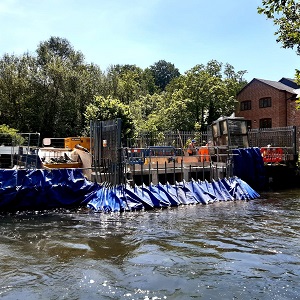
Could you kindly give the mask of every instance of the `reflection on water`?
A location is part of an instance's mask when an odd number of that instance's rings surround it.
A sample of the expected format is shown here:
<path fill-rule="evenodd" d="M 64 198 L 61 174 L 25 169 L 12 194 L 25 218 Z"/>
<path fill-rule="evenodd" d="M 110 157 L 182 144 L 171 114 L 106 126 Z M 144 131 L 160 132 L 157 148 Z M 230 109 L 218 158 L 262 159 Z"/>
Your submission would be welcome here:
<path fill-rule="evenodd" d="M 105 215 L 91 213 L 85 210 L 75 212 L 65 211 L 53 211 L 45 213 L 32 213 L 0 216 L 0 272 L 1 276 L 0 295 L 3 299 L 194 299 L 300 299 L 300 239 L 299 235 L 300 223 L 300 190 L 293 190 L 275 194 L 265 194 L 263 199 L 252 201 L 221 202 L 205 206 L 201 205 L 187 206 L 155 211 Z"/>

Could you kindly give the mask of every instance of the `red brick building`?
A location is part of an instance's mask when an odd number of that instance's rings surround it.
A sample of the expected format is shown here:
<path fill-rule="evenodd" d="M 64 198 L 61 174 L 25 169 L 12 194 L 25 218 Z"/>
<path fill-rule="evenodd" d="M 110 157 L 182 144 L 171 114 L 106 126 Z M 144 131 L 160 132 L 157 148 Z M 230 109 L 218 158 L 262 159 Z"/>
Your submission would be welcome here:
<path fill-rule="evenodd" d="M 291 126 L 300 126 L 300 110 L 296 110 L 296 105 L 295 101 L 300 93 L 300 87 L 293 79 L 283 78 L 277 82 L 268 80 L 254 78 L 254 79 L 245 86 L 237 95 L 238 104 L 235 112 L 236 117 L 243 117 L 249 121 L 249 128 L 269 128 Z"/>

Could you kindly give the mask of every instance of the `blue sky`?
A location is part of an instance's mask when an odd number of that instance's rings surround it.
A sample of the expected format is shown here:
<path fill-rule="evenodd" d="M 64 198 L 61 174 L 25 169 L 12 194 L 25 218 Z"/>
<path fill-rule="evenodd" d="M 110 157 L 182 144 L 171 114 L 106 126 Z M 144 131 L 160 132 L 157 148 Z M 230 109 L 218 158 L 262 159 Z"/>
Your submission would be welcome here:
<path fill-rule="evenodd" d="M 116 64 L 134 64 L 141 68 L 145 68 L 162 59 L 172 63 L 183 73 L 198 64 L 205 64 L 212 59 L 233 65 L 236 71 L 241 70 L 247 70 L 245 77 L 249 82 L 253 77 L 271 80 L 278 80 L 283 77 L 294 77 L 295 69 L 300 67 L 300 57 L 296 55 L 295 50 L 281 48 L 281 44 L 276 43 L 274 33 L 276 29 L 271 21 L 262 16 L 257 14 L 257 7 L 261 4 L 261 0 L 216 0 L 212 1 L 202 0 L 50 0 L 0 0 L 0 56 L 6 53 L 20 55 L 27 51 L 33 54 L 41 41 L 46 41 L 52 36 L 65 38 L 73 45 L 74 49 L 82 52 L 87 63 L 96 63 L 104 72 L 109 65 Z"/>

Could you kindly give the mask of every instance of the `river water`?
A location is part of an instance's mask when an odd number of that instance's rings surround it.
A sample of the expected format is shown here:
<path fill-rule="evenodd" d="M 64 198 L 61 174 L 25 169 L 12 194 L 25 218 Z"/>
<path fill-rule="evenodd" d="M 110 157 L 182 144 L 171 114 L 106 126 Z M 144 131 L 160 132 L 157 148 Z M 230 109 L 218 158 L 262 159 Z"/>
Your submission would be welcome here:
<path fill-rule="evenodd" d="M 84 209 L 77 211 L 55 211 L 40 213 L 4 214 L 0 216 L 0 297 L 6 299 L 185 299 L 300 299 L 300 189 L 262 195 L 261 199 L 249 201 L 221 202 L 205 206 L 201 204 L 154 211 L 114 214 L 92 213 Z"/>

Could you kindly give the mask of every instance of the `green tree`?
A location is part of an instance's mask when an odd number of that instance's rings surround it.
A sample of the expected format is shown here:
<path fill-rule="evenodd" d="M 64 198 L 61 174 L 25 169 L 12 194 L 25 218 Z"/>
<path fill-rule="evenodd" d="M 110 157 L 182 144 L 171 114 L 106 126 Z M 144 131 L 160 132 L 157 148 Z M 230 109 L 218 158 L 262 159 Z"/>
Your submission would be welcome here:
<path fill-rule="evenodd" d="M 296 47 L 298 55 L 300 55 L 300 4 L 298 0 L 262 0 L 262 7 L 258 7 L 258 13 L 266 15 L 267 18 L 272 19 L 275 25 L 278 26 L 278 30 L 274 33 L 278 36 L 277 41 L 282 43 L 284 48 L 292 48 Z"/>
<path fill-rule="evenodd" d="M 34 83 L 37 87 L 37 92 L 32 103 L 41 103 L 37 109 L 41 119 L 39 131 L 45 136 L 51 137 L 72 136 L 80 135 L 84 126 L 84 112 L 87 106 L 93 99 L 94 95 L 107 93 L 106 84 L 104 77 L 99 67 L 92 64 L 90 65 L 84 63 L 84 58 L 81 52 L 74 50 L 72 46 L 67 40 L 56 37 L 51 37 L 48 41 L 42 42 L 38 45 L 37 52 L 38 70 L 37 79 Z"/>
<path fill-rule="evenodd" d="M 130 113 L 129 106 L 123 103 L 117 99 L 114 99 L 110 96 L 106 98 L 102 96 L 95 96 L 94 101 L 87 106 L 84 114 L 86 126 L 85 127 L 85 133 L 88 134 L 90 129 L 89 125 L 91 120 L 98 120 L 103 121 L 110 120 L 118 118 L 121 118 L 122 122 L 122 137 L 125 139 L 129 138 L 133 135 L 134 131 L 134 124 L 133 119 Z"/>
<path fill-rule="evenodd" d="M 147 94 L 146 96 L 142 96 L 131 103 L 129 107 L 130 107 L 130 111 L 132 116 L 134 116 L 134 120 L 135 128 L 138 132 L 151 131 L 157 131 L 157 123 L 156 125 L 153 119 L 150 123 L 152 124 L 149 124 L 149 120 L 150 116 L 155 115 L 159 108 L 161 101 L 162 96 L 159 94 L 152 94 L 154 95 Z M 153 118 L 156 119 L 158 118 Z"/>
<path fill-rule="evenodd" d="M 189 99 L 188 110 L 192 112 L 192 116 L 191 125 L 193 124 L 190 130 L 192 130 L 196 122 L 200 124 L 202 128 L 206 128 L 205 120 L 207 113 L 211 97 L 210 89 L 215 82 L 214 77 L 209 74 L 206 69 L 204 65 L 197 65 L 190 70 L 186 72 L 185 80 L 185 84 L 183 88 L 183 92 L 186 99 Z"/>
<path fill-rule="evenodd" d="M 152 94 L 155 90 L 154 79 L 150 73 L 144 71 L 140 68 L 134 65 L 115 65 L 109 67 L 107 73 L 107 81 L 109 89 L 109 95 L 120 100 L 122 103 L 128 104 L 136 100 L 141 96 L 145 96 L 149 93 Z"/>
<path fill-rule="evenodd" d="M 75 51 L 73 47 L 67 39 L 52 36 L 46 41 L 40 43 L 37 49 L 38 59 L 38 63 L 41 65 L 45 65 L 49 64 L 52 60 L 54 62 L 56 58 L 60 58 L 62 62 L 63 61 L 70 63 L 70 62 L 75 66 L 79 66 L 83 63 L 84 59 L 83 54 L 79 51 Z"/>
<path fill-rule="evenodd" d="M 164 91 L 167 85 L 175 78 L 179 77 L 180 73 L 178 69 L 171 63 L 164 60 L 160 60 L 149 67 L 149 69 L 152 73 L 155 81 L 156 86 L 158 86 L 161 91 Z"/>
<path fill-rule="evenodd" d="M 26 131 L 29 122 L 28 117 L 28 112 L 27 101 L 31 98 L 34 91 L 32 87 L 31 82 L 34 72 L 36 63 L 34 59 L 27 54 L 20 56 L 11 55 L 5 54 L 0 61 L 0 112 L 1 122 L 8 124 L 12 127 L 22 131 Z"/>
<path fill-rule="evenodd" d="M 0 144 L 3 145 L 11 146 L 11 145 L 15 146 L 16 145 L 22 145 L 23 141 L 24 143 L 24 138 L 20 135 L 18 134 L 18 130 L 10 127 L 4 124 L 3 124 L 1 125 L 0 126 Z"/>
<path fill-rule="evenodd" d="M 284 48 L 296 48 L 297 55 L 300 55 L 300 4 L 298 0 L 262 0 L 262 6 L 258 8 L 258 13 L 263 14 L 269 19 L 273 20 L 274 23 L 278 29 L 275 33 L 277 36 L 277 42 L 281 42 Z M 300 83 L 300 71 L 296 69 L 296 75 L 299 85 Z"/>
<path fill-rule="evenodd" d="M 186 96 L 185 84 L 186 76 L 181 76 L 173 81 L 172 84 L 168 86 L 168 89 L 165 95 L 164 108 L 160 110 L 160 112 L 165 121 L 165 130 L 184 130 L 188 131 L 193 130 L 194 124 L 194 116 L 193 112 L 190 108 L 192 104 L 191 98 Z"/>
<path fill-rule="evenodd" d="M 37 49 L 37 60 L 40 67 L 40 73 L 38 77 L 39 82 L 35 83 L 40 86 L 36 101 L 39 100 L 42 105 L 39 112 L 43 119 L 41 131 L 47 136 L 63 136 L 74 135 L 78 129 L 77 124 L 81 123 L 77 115 L 80 105 L 80 100 L 78 96 L 79 78 L 79 74 L 83 61 L 83 56 L 80 52 L 76 52 L 67 40 L 55 37 L 51 37 L 48 41 L 41 42 Z"/>
<path fill-rule="evenodd" d="M 208 125 L 221 116 L 227 116 L 233 113 L 235 106 L 235 102 L 237 91 L 247 83 L 242 78 L 245 71 L 235 72 L 234 68 L 227 63 L 223 71 L 223 64 L 214 60 L 210 60 L 206 65 L 197 65 L 178 78 L 172 81 L 167 87 L 166 92 L 168 101 L 165 102 L 166 108 L 166 113 L 170 127 L 175 125 L 175 129 L 184 130 L 194 130 L 195 124 L 199 124 L 204 131 Z"/>
<path fill-rule="evenodd" d="M 182 76 L 174 65 L 163 60 L 144 70 L 134 65 L 119 65 L 111 66 L 104 74 L 96 64 L 85 64 L 83 53 L 75 50 L 67 40 L 57 37 L 52 37 L 38 45 L 35 56 L 25 54 L 21 56 L 5 55 L 0 59 L 0 112 L 1 122 L 6 124 L 23 132 L 41 132 L 41 138 L 48 137 L 56 137 L 75 136 L 83 134 L 89 119 L 99 116 L 103 121 L 112 118 L 121 117 L 125 129 L 123 133 L 124 137 L 132 135 L 135 129 L 139 132 L 148 131 L 157 133 L 166 130 L 193 130 L 196 123 L 200 124 L 201 129 L 205 129 L 207 125 L 221 115 L 228 115 L 232 113 L 236 94 L 245 83 L 243 79 L 244 71 L 236 72 L 232 66 L 213 60 L 204 65 L 197 65 Z"/>

